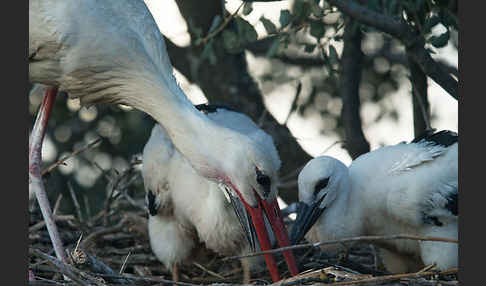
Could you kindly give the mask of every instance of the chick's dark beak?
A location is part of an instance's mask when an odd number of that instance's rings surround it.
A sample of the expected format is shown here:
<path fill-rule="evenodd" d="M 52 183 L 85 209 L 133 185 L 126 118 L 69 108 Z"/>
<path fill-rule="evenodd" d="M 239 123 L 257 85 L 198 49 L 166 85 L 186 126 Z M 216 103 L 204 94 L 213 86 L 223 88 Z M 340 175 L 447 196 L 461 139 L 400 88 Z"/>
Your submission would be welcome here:
<path fill-rule="evenodd" d="M 320 208 L 319 206 L 322 201 L 323 197 L 321 199 L 314 203 L 309 206 L 306 203 L 300 202 L 297 211 L 297 217 L 295 222 L 292 228 L 291 234 L 290 236 L 291 244 L 294 245 L 300 242 L 315 223 L 321 215 L 326 208 Z"/>

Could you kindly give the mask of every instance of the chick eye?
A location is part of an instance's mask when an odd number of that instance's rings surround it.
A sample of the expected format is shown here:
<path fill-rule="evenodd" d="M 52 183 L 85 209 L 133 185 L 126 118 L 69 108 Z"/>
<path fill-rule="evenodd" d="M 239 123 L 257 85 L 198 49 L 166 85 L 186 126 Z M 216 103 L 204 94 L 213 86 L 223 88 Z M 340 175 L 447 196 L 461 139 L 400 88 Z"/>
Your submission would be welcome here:
<path fill-rule="evenodd" d="M 327 178 L 321 179 L 316 183 L 314 191 L 314 196 L 317 196 L 318 192 L 327 186 L 329 181 L 329 177 Z"/>
<path fill-rule="evenodd" d="M 255 168 L 257 177 L 256 179 L 258 184 L 260 184 L 263 188 L 265 192 L 265 196 L 266 196 L 270 193 L 271 189 L 271 180 L 269 176 L 264 174 L 257 168 Z"/>

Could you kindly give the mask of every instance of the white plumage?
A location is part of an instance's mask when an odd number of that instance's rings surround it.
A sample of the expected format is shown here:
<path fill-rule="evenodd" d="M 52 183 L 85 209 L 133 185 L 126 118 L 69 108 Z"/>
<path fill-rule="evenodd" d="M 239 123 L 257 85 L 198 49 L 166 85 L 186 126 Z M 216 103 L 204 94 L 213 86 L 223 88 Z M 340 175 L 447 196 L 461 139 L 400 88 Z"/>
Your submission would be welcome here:
<path fill-rule="evenodd" d="M 363 155 L 354 160 L 348 169 L 343 163 L 331 157 L 325 156 L 315 158 L 306 165 L 299 175 L 299 201 L 304 204 L 299 211 L 296 224 L 292 232 L 292 241 L 298 242 L 308 230 L 307 239 L 316 242 L 365 235 L 383 235 L 406 234 L 458 239 L 458 214 L 457 210 L 458 190 L 458 135 L 452 132 L 442 131 L 419 138 L 408 144 L 403 143 L 378 149 Z M 436 263 L 439 270 L 458 266 L 458 244 L 452 243 L 406 240 L 387 240 L 378 244 L 386 268 L 392 272 L 416 271 L 425 265 Z M 322 248 L 331 249 L 339 246 L 324 246 Z"/>
<path fill-rule="evenodd" d="M 187 159 L 198 174 L 217 183 L 224 184 L 254 223 L 260 244 L 265 249 L 269 246 L 268 234 L 264 228 L 264 214 L 268 217 L 280 246 L 287 246 L 289 242 L 276 200 L 277 188 L 273 181 L 278 173 L 272 157 L 252 138 L 243 133 L 216 123 L 197 111 L 178 85 L 172 73 L 172 68 L 166 49 L 163 37 L 144 2 L 140 0 L 30 0 L 29 5 L 29 78 L 32 83 L 40 83 L 65 92 L 72 98 L 79 98 L 83 104 L 106 103 L 122 103 L 138 109 L 150 115 L 165 128 L 170 139 L 178 151 Z M 273 280 L 279 280 L 276 264 L 271 255 L 264 255 Z M 298 273 L 291 250 L 283 253 L 293 275 Z M 263 174 L 271 184 L 263 186 L 257 180 Z"/>
<path fill-rule="evenodd" d="M 223 255 L 235 255 L 249 252 L 250 248 L 231 203 L 230 199 L 226 197 L 218 184 L 200 176 L 192 167 L 184 156 L 179 153 L 174 147 L 163 127 L 156 124 L 149 139 L 144 148 L 142 173 L 147 193 L 147 203 L 150 214 L 148 227 L 151 246 L 158 259 L 169 269 L 178 264 L 192 260 L 194 248 L 202 241 L 208 249 Z M 211 120 L 242 133 L 254 139 L 265 149 L 271 159 L 274 168 L 278 170 L 281 164 L 278 154 L 271 137 L 262 130 L 246 115 L 220 107 L 208 106 L 197 106 L 201 109 L 212 110 L 206 114 Z"/>

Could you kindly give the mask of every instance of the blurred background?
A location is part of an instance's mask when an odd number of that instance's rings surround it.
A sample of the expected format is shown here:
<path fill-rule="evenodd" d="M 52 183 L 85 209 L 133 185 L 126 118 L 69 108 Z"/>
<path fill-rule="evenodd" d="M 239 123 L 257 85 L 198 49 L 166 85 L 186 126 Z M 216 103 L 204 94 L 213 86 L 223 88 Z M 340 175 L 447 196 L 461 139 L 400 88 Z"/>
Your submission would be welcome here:
<path fill-rule="evenodd" d="M 297 200 L 297 173 L 312 157 L 323 155 L 335 156 L 347 165 L 360 154 L 383 146 L 411 140 L 429 128 L 458 131 L 458 96 L 445 87 L 444 82 L 458 81 L 458 62 L 457 1 L 416 0 L 390 1 L 340 1 L 348 3 L 357 3 L 366 9 L 400 22 L 416 35 L 416 40 L 411 42 L 369 25 L 360 24 L 358 16 L 349 17 L 327 1 L 305 0 L 283 1 L 249 1 L 145 0 L 164 36 L 177 80 L 187 95 L 196 104 L 204 103 L 223 104 L 247 114 L 273 137 L 282 161 L 280 189 L 281 206 Z M 71 193 L 76 197 L 84 216 L 91 216 L 103 207 L 102 203 L 120 176 L 131 172 L 123 187 L 143 208 L 143 183 L 139 174 L 141 153 L 155 123 L 149 116 L 127 106 L 103 105 L 81 107 L 78 100 L 69 100 L 66 95 L 59 95 L 42 149 L 43 165 L 46 169 L 60 159 L 71 156 L 63 163 L 45 174 L 45 184 L 52 204 L 63 194 L 61 212 L 72 213 L 74 203 Z M 32 124 L 43 95 L 43 86 L 34 86 L 29 95 L 29 112 Z M 442 71 L 440 85 L 429 76 L 435 67 Z M 423 51 L 433 60 L 422 64 L 415 60 Z"/>

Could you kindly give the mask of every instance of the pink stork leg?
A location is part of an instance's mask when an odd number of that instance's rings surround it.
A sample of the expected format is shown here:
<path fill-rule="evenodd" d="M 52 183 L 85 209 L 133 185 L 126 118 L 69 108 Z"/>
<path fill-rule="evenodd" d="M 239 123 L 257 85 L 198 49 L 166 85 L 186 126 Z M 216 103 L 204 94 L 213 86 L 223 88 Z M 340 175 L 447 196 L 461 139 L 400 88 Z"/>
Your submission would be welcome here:
<path fill-rule="evenodd" d="M 42 144 L 46 129 L 48 120 L 53 107 L 58 88 L 49 87 L 47 90 L 40 107 L 29 141 L 29 190 L 33 190 L 36 196 L 38 202 L 49 234 L 57 257 L 60 260 L 67 263 L 67 261 L 62 243 L 56 226 L 52 216 L 52 211 L 47 196 L 42 180 L 41 169 L 41 156 Z"/>

